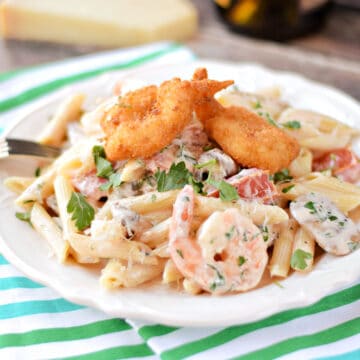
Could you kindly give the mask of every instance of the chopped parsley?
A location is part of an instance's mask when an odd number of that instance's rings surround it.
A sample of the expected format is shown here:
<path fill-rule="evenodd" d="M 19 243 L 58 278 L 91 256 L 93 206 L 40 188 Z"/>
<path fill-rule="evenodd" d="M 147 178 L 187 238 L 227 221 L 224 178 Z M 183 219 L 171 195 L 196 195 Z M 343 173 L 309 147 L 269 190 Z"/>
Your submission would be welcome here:
<path fill-rule="evenodd" d="M 219 271 L 216 267 L 210 264 L 206 264 L 215 271 L 216 275 L 216 276 L 213 283 L 210 286 L 210 290 L 213 291 L 217 288 L 217 287 L 222 286 L 225 284 L 225 279 L 224 277 Z"/>
<path fill-rule="evenodd" d="M 208 151 L 214 148 L 215 147 L 211 144 L 208 144 L 204 146 L 203 149 L 204 152 Z"/>
<path fill-rule="evenodd" d="M 180 249 L 176 249 L 177 254 L 183 259 L 184 257 L 182 251 Z"/>
<path fill-rule="evenodd" d="M 113 188 L 121 185 L 121 175 L 115 172 L 112 165 L 106 158 L 105 149 L 101 146 L 98 145 L 93 147 L 92 152 L 97 171 L 96 176 L 107 179 L 109 181 L 103 184 L 98 188 L 103 191 L 108 191 L 112 186 Z"/>
<path fill-rule="evenodd" d="M 155 178 L 157 182 L 157 190 L 160 192 L 183 188 L 185 185 L 189 184 L 193 186 L 194 190 L 198 193 L 202 193 L 203 184 L 196 181 L 190 171 L 187 169 L 184 160 L 176 164 L 173 162 L 167 174 L 164 169 L 162 172 L 158 170 L 155 174 Z"/>
<path fill-rule="evenodd" d="M 241 256 L 239 256 L 237 260 L 238 266 L 242 266 L 246 261 L 245 257 Z"/>
<path fill-rule="evenodd" d="M 280 171 L 275 173 L 272 177 L 275 183 L 284 182 L 288 181 L 293 179 L 293 178 L 290 174 L 288 169 L 286 168 L 285 168 Z"/>
<path fill-rule="evenodd" d="M 306 208 L 310 210 L 310 214 L 316 214 L 317 212 L 316 208 L 315 207 L 314 202 L 310 201 L 308 202 L 303 206 Z"/>
<path fill-rule="evenodd" d="M 263 226 L 259 226 L 260 230 L 261 230 L 264 242 L 267 242 L 269 239 L 269 228 L 265 225 Z"/>
<path fill-rule="evenodd" d="M 282 193 L 287 193 L 296 186 L 293 184 L 291 185 L 290 185 L 282 189 Z"/>
<path fill-rule="evenodd" d="M 258 100 L 254 103 L 253 107 L 254 109 L 258 109 L 262 108 L 261 102 Z"/>
<path fill-rule="evenodd" d="M 313 258 L 312 254 L 304 251 L 300 249 L 297 249 L 292 255 L 291 259 L 290 264 L 293 269 L 297 269 L 302 270 L 306 269 L 307 265 L 306 259 L 307 260 L 309 260 Z"/>
<path fill-rule="evenodd" d="M 335 215 L 331 215 L 327 218 L 331 221 L 335 221 L 338 220 L 338 217 L 334 216 Z"/>
<path fill-rule="evenodd" d="M 217 181 L 209 177 L 207 181 L 207 183 L 213 186 L 217 189 L 219 190 L 221 200 L 226 201 L 233 201 L 239 199 L 239 196 L 236 188 L 227 182 L 223 180 L 219 181 Z"/>
<path fill-rule="evenodd" d="M 88 227 L 89 227 L 94 217 L 95 213 L 94 208 L 86 201 L 85 197 L 81 193 L 73 192 L 69 201 L 67 205 L 67 212 L 73 215 L 71 218 L 75 223 L 75 227 L 76 226 L 78 230 L 83 230 Z"/>
<path fill-rule="evenodd" d="M 107 191 L 108 190 L 112 187 L 114 188 L 120 186 L 121 184 L 121 174 L 117 173 L 112 173 L 109 177 L 107 182 L 99 186 L 99 189 L 103 191 Z"/>
<path fill-rule="evenodd" d="M 39 177 L 41 174 L 41 168 L 39 167 L 37 167 L 35 171 L 35 177 Z"/>
<path fill-rule="evenodd" d="M 201 169 L 206 167 L 213 166 L 217 164 L 217 160 L 216 159 L 212 159 L 206 162 L 202 163 L 200 163 L 193 166 L 197 169 Z"/>
<path fill-rule="evenodd" d="M 94 146 L 92 150 L 93 156 L 97 171 L 97 176 L 100 177 L 105 178 L 109 178 L 110 176 L 114 171 L 111 163 L 107 160 L 106 161 L 106 156 L 105 152 L 104 147 L 96 145 L 98 146 Z"/>
<path fill-rule="evenodd" d="M 163 171 L 158 171 L 154 174 L 157 181 L 157 191 L 162 192 L 167 191 L 175 189 L 180 189 L 184 187 L 188 183 L 189 177 L 191 174 L 185 165 L 184 160 L 176 164 L 173 162 L 167 174 L 164 169 Z"/>
<path fill-rule="evenodd" d="M 299 121 L 295 120 L 291 121 L 289 121 L 282 124 L 283 127 L 290 129 L 300 129 L 301 127 L 301 123 Z"/>
<path fill-rule="evenodd" d="M 229 230 L 229 231 L 225 233 L 225 238 L 226 236 L 227 240 L 229 240 L 233 237 L 235 229 L 235 228 L 234 224 Z"/>
<path fill-rule="evenodd" d="M 276 127 L 280 127 L 279 126 L 276 122 L 267 111 L 265 114 L 266 119 L 268 122 L 270 124 Z"/>
<path fill-rule="evenodd" d="M 28 222 L 31 226 L 31 222 L 30 220 L 31 216 L 30 212 L 16 212 L 15 214 L 16 218 L 17 218 L 22 221 Z"/>

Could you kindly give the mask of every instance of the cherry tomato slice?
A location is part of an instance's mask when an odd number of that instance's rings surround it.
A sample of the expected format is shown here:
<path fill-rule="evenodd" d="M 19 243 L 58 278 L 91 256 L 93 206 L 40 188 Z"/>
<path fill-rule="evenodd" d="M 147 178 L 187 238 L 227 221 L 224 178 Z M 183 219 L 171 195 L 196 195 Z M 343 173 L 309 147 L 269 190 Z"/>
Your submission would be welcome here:
<path fill-rule="evenodd" d="M 270 181 L 268 172 L 258 169 L 246 169 L 237 174 L 232 177 L 225 180 L 236 188 L 240 198 L 252 200 L 258 200 L 265 204 L 273 204 L 275 200 L 278 196 L 278 193 L 276 188 L 272 181 Z M 208 196 L 215 197 L 219 197 L 219 191 L 216 191 L 209 193 Z"/>

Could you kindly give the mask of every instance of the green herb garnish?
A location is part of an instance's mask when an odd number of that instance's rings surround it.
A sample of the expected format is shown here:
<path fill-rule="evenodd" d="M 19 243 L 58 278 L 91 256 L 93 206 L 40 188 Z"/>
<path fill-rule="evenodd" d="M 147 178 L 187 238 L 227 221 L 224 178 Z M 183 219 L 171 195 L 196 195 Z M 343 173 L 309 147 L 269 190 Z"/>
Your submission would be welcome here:
<path fill-rule="evenodd" d="M 167 174 L 164 169 L 162 172 L 158 170 L 154 175 L 157 182 L 157 190 L 160 192 L 183 188 L 185 185 L 189 184 L 193 186 L 194 190 L 198 193 L 202 193 L 203 184 L 195 180 L 191 172 L 187 169 L 184 160 L 176 164 L 173 162 Z"/>
<path fill-rule="evenodd" d="M 35 177 L 39 177 L 41 173 L 41 168 L 39 167 L 37 167 L 35 171 Z"/>
<path fill-rule="evenodd" d="M 207 181 L 206 182 L 219 190 L 221 200 L 226 201 L 231 201 L 239 199 L 239 196 L 236 188 L 227 182 L 223 180 L 219 181 L 217 181 L 209 177 Z"/>
<path fill-rule="evenodd" d="M 287 193 L 296 186 L 293 184 L 291 185 L 289 185 L 289 186 L 282 189 L 282 193 Z"/>
<path fill-rule="evenodd" d="M 242 266 L 246 261 L 246 260 L 243 256 L 239 256 L 238 259 L 238 266 Z"/>
<path fill-rule="evenodd" d="M 73 192 L 69 201 L 67 205 L 67 212 L 73 215 L 71 218 L 75 223 L 75 227 L 76 226 L 78 230 L 83 230 L 88 227 L 89 227 L 94 217 L 95 213 L 94 208 L 86 201 L 85 197 L 81 193 Z"/>
<path fill-rule="evenodd" d="M 304 206 L 306 208 L 310 210 L 310 214 L 314 214 L 318 212 L 317 211 L 313 202 L 311 201 L 307 202 Z"/>
<path fill-rule="evenodd" d="M 282 170 L 281 171 L 277 172 L 273 175 L 273 179 L 275 183 L 284 182 L 288 181 L 294 178 L 291 177 L 293 176 L 290 176 L 289 170 L 286 168 Z"/>
<path fill-rule="evenodd" d="M 208 161 L 207 162 L 201 163 L 194 165 L 194 168 L 199 169 L 201 169 L 205 167 L 213 166 L 217 164 L 217 160 L 216 159 L 212 159 Z"/>
<path fill-rule="evenodd" d="M 158 171 L 154 174 L 157 181 L 157 191 L 162 192 L 167 191 L 175 189 L 180 189 L 184 187 L 188 183 L 189 177 L 191 174 L 185 165 L 185 161 L 182 161 L 177 164 L 173 163 L 167 174 L 164 169 L 163 171 Z"/>
<path fill-rule="evenodd" d="M 184 258 L 183 255 L 182 251 L 180 249 L 176 249 L 177 254 L 183 259 Z"/>
<path fill-rule="evenodd" d="M 226 236 L 227 240 L 230 240 L 233 236 L 235 230 L 235 226 L 233 225 L 228 232 L 225 233 L 225 238 Z"/>
<path fill-rule="evenodd" d="M 258 99 L 253 106 L 254 109 L 258 109 L 262 108 L 262 107 L 261 103 Z"/>
<path fill-rule="evenodd" d="M 115 172 L 112 165 L 106 158 L 105 149 L 101 146 L 98 145 L 93 147 L 92 152 L 97 171 L 97 176 L 103 178 L 107 179 L 109 181 L 99 186 L 99 190 L 105 191 L 109 190 L 112 186 L 114 188 L 121 185 L 121 175 Z"/>
<path fill-rule="evenodd" d="M 301 123 L 299 121 L 295 120 L 291 121 L 289 121 L 282 124 L 283 127 L 290 129 L 300 129 L 301 127 Z"/>
<path fill-rule="evenodd" d="M 304 251 L 300 249 L 296 249 L 291 258 L 290 264 L 293 269 L 296 269 L 303 270 L 307 267 L 307 263 L 306 260 L 309 260 L 313 258 L 312 254 Z"/>
<path fill-rule="evenodd" d="M 107 191 L 108 190 L 112 187 L 114 188 L 120 186 L 122 182 L 121 181 L 121 174 L 117 173 L 112 173 L 109 177 L 107 182 L 99 186 L 99 189 L 103 191 Z"/>
<path fill-rule="evenodd" d="M 31 216 L 30 212 L 16 212 L 15 214 L 16 218 L 17 218 L 22 221 L 28 222 L 31 226 L 31 222 L 30 220 Z"/>
<path fill-rule="evenodd" d="M 268 122 L 270 124 L 276 127 L 280 127 L 279 126 L 267 111 L 265 114 L 266 119 Z"/>

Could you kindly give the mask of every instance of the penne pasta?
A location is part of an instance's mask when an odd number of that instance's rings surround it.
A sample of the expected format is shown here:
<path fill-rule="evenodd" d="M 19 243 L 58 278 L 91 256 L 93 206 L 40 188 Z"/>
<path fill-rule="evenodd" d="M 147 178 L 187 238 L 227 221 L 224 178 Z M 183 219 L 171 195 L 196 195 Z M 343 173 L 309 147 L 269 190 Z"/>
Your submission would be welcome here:
<path fill-rule="evenodd" d="M 125 198 L 119 201 L 119 205 L 130 209 L 140 214 L 145 214 L 157 211 L 168 210 L 172 208 L 174 202 L 179 191 L 175 190 L 164 192 L 150 192 L 143 195 Z"/>
<path fill-rule="evenodd" d="M 116 259 L 111 259 L 103 269 L 100 278 L 100 282 L 105 288 L 110 289 L 121 287 L 129 288 L 134 287 L 154 279 L 160 275 L 163 271 L 164 266 L 164 262 L 160 262 L 158 265 L 154 265 L 134 264 L 129 263 L 126 265 L 122 262 Z"/>
<path fill-rule="evenodd" d="M 342 181 L 334 177 L 330 177 L 320 173 L 310 173 L 308 176 L 291 182 L 291 185 L 294 185 L 290 190 L 283 194 L 284 197 L 290 200 L 294 200 L 301 195 L 303 195 L 311 192 L 323 194 L 336 204 L 339 209 L 346 214 L 360 205 L 360 188 L 355 185 Z M 282 185 L 282 188 L 289 187 L 289 183 Z"/>
<path fill-rule="evenodd" d="M 295 160 L 293 160 L 289 166 L 289 171 L 292 177 L 298 178 L 299 177 L 303 177 L 311 173 L 312 169 L 312 163 L 313 157 L 311 151 L 306 148 L 301 148 L 299 155 Z"/>
<path fill-rule="evenodd" d="M 125 165 L 121 172 L 121 181 L 125 182 L 129 182 L 136 181 L 142 179 L 145 173 L 146 169 L 144 161 L 140 160 L 129 160 Z"/>
<path fill-rule="evenodd" d="M 65 99 L 60 105 L 55 114 L 38 138 L 38 142 L 48 145 L 56 146 L 60 146 L 64 139 L 66 134 L 66 127 L 69 122 L 73 121 L 78 120 L 82 111 L 81 109 L 84 98 L 84 95 L 80 94 L 75 94 Z"/>
<path fill-rule="evenodd" d="M 314 237 L 309 234 L 303 227 L 299 227 L 295 235 L 293 247 L 292 252 L 291 263 L 291 267 L 293 270 L 307 272 L 305 271 L 310 271 L 313 265 L 315 252 L 315 241 Z"/>
<path fill-rule="evenodd" d="M 36 179 L 35 177 L 26 177 L 12 176 L 14 177 L 9 177 L 5 179 L 4 184 L 7 188 L 17 194 L 20 194 L 26 190 Z"/>
<path fill-rule="evenodd" d="M 59 211 L 59 215 L 61 220 L 63 231 L 63 235 L 65 239 L 71 243 L 72 236 L 78 232 L 78 231 L 70 215 L 67 210 L 67 206 L 70 200 L 72 194 L 74 190 L 69 180 L 60 175 L 55 178 L 54 184 L 55 194 Z M 74 249 L 79 252 L 76 248 Z"/>
<path fill-rule="evenodd" d="M 196 196 L 196 201 L 195 214 L 201 218 L 205 218 L 215 211 L 223 211 L 230 208 L 237 208 L 244 216 L 248 216 L 256 225 L 267 224 L 276 224 L 287 220 L 288 216 L 286 212 L 279 207 L 270 205 L 264 205 L 260 203 L 252 202 L 248 202 L 243 200 L 239 200 L 235 203 L 222 201 L 218 198 L 213 198 L 200 196 Z"/>
<path fill-rule="evenodd" d="M 297 225 L 294 220 L 290 219 L 289 221 L 281 225 L 279 236 L 275 241 L 272 255 L 269 266 L 270 273 L 271 277 L 286 277 L 288 274 L 290 268 L 290 264 L 293 246 Z"/>
<path fill-rule="evenodd" d="M 151 254 L 151 249 L 144 244 L 136 241 L 124 240 L 119 240 L 116 242 L 112 242 L 107 239 L 101 240 L 95 240 L 89 236 L 81 234 L 72 234 L 69 240 L 71 247 L 79 254 L 88 258 L 105 258 L 109 259 L 111 258 L 127 260 L 135 263 L 157 265 L 158 261 L 157 257 Z"/>
<path fill-rule="evenodd" d="M 301 146 L 314 150 L 319 150 L 323 151 L 341 148 L 348 146 L 352 138 L 359 135 L 359 130 L 352 128 L 329 117 L 318 113 L 306 110 L 301 110 L 290 108 L 282 113 L 279 119 L 279 123 L 282 124 L 295 120 L 299 122 L 300 126 L 298 129 L 285 130 L 291 135 L 296 138 Z"/>
<path fill-rule="evenodd" d="M 197 283 L 190 279 L 185 278 L 183 281 L 183 287 L 186 292 L 192 295 L 196 295 L 202 292 L 202 290 L 200 286 Z"/>
<path fill-rule="evenodd" d="M 164 284 L 168 284 L 179 280 L 183 278 L 183 276 L 179 270 L 177 268 L 174 263 L 171 259 L 170 259 L 166 261 L 163 272 L 162 277 L 162 281 Z"/>
<path fill-rule="evenodd" d="M 45 240 L 47 241 L 54 252 L 59 262 L 63 263 L 67 259 L 69 252 L 69 244 L 63 237 L 61 229 L 59 227 L 46 211 L 39 203 L 35 203 L 32 208 L 30 218 L 31 223 L 35 230 L 42 235 Z"/>
<path fill-rule="evenodd" d="M 34 202 L 43 203 L 44 199 L 52 194 L 54 190 L 53 186 L 53 182 L 55 178 L 56 174 L 56 170 L 55 166 L 51 166 L 45 173 L 41 175 L 37 178 L 19 195 L 15 201 L 15 204 L 21 207 L 25 208 L 29 208 L 33 205 L 30 203 Z"/>

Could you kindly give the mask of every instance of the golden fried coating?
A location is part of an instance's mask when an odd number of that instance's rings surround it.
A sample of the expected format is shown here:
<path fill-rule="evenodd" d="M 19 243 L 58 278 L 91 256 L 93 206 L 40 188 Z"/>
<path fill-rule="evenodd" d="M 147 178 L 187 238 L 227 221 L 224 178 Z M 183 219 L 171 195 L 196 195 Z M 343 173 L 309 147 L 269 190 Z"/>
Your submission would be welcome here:
<path fill-rule="evenodd" d="M 224 109 L 217 115 L 205 121 L 205 128 L 207 133 L 211 137 L 222 147 L 224 151 L 235 159 L 240 164 L 247 167 L 253 167 L 268 170 L 273 173 L 287 167 L 293 159 L 297 157 L 300 149 L 297 141 L 275 126 L 268 124 L 257 114 L 242 107 L 229 107 Z"/>
<path fill-rule="evenodd" d="M 193 78 L 192 85 L 197 93 L 195 104 L 195 111 L 199 120 L 203 122 L 205 129 L 209 136 L 217 142 L 227 154 L 231 156 L 240 164 L 247 167 L 253 167 L 268 170 L 273 173 L 287 167 L 293 159 L 297 157 L 300 149 L 298 142 L 293 138 L 280 129 L 273 125 L 268 123 L 257 114 L 242 107 L 237 107 L 233 106 L 225 108 L 213 98 L 214 92 L 217 88 L 221 88 L 224 83 L 218 82 L 218 87 L 212 83 L 209 83 L 208 90 L 206 90 L 206 82 L 212 81 L 207 79 L 207 74 L 205 69 L 198 69 L 195 73 Z"/>
<path fill-rule="evenodd" d="M 127 94 L 119 99 L 118 103 L 109 109 L 102 120 L 101 125 L 106 135 L 105 142 L 105 149 L 108 159 L 112 161 L 133 158 L 147 158 L 159 151 L 171 142 L 184 128 L 192 118 L 194 97 L 193 98 L 194 91 L 189 81 L 182 81 L 177 78 L 161 83 L 160 87 L 152 86 L 145 87 Z"/>

